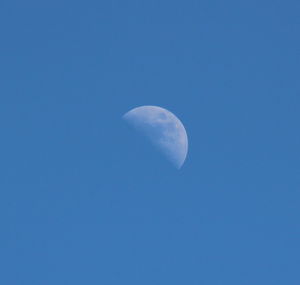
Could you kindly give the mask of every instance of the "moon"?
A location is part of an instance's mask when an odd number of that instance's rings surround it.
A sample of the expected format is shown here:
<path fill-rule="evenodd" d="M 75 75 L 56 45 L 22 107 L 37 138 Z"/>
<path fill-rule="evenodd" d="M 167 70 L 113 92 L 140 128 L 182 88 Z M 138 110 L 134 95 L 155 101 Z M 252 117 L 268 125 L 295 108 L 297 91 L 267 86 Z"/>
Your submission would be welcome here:
<path fill-rule="evenodd" d="M 188 139 L 186 131 L 181 121 L 171 112 L 161 107 L 155 106 L 143 106 L 132 109 L 122 117 L 126 122 L 147 137 L 168 159 L 176 168 L 180 169 L 186 158 L 188 150 Z"/>

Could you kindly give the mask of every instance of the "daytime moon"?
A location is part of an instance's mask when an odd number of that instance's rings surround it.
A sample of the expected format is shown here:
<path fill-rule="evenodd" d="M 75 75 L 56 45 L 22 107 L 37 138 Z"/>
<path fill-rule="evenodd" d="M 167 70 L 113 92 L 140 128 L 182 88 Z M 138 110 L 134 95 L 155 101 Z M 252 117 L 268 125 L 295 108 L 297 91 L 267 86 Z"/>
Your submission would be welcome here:
<path fill-rule="evenodd" d="M 188 140 L 186 131 L 180 120 L 171 112 L 163 108 L 156 106 L 142 106 L 133 109 L 126 113 L 123 117 L 126 122 L 147 137 L 174 165 L 178 169 L 182 166 L 186 158 L 188 150 Z"/>

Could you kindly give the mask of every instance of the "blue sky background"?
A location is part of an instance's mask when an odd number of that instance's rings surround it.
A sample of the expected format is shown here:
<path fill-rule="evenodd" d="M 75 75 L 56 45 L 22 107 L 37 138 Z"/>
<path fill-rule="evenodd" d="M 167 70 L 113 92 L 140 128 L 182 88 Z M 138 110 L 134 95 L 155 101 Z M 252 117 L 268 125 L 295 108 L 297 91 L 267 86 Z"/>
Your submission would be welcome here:
<path fill-rule="evenodd" d="M 121 284 L 258 285 L 298 285 L 300 281 L 300 209 L 300 135 L 299 131 L 300 81 L 299 1 L 176 0 L 132 1 L 27 1 L 1 0 L 0 5 L 0 146 L 0 284 L 11 285 Z M 145 140 L 127 126 L 121 118 L 126 111 L 141 105 L 157 105 L 169 109 L 183 121 L 189 136 L 189 152 L 185 165 L 178 171 Z"/>

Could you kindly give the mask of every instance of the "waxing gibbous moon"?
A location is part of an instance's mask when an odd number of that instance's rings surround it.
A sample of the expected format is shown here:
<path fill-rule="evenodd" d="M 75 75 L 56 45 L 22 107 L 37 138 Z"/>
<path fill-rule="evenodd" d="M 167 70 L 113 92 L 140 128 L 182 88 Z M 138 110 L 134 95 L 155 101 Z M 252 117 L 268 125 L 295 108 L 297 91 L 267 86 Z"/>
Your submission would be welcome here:
<path fill-rule="evenodd" d="M 142 106 L 133 109 L 126 113 L 122 118 L 130 125 L 150 139 L 150 140 L 174 165 L 178 169 L 182 166 L 186 158 L 188 150 L 188 140 L 186 131 L 180 120 L 171 112 L 163 108 L 156 106 Z"/>

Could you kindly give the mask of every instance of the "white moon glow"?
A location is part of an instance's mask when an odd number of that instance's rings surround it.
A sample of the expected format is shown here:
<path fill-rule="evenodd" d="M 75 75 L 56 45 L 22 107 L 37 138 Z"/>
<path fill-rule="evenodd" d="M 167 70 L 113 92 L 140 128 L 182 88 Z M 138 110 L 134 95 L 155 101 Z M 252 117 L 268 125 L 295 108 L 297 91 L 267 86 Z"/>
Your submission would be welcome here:
<path fill-rule="evenodd" d="M 157 146 L 178 169 L 183 165 L 188 151 L 188 140 L 185 128 L 179 119 L 171 112 L 163 108 L 155 106 L 142 106 L 133 109 L 126 113 L 123 117 L 127 122 L 150 139 L 153 144 Z"/>

